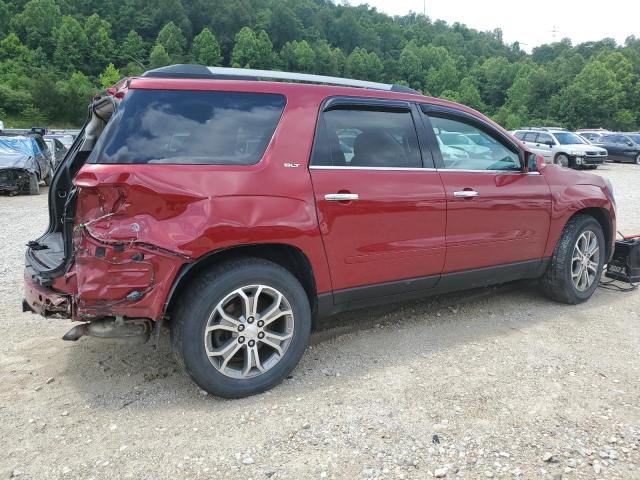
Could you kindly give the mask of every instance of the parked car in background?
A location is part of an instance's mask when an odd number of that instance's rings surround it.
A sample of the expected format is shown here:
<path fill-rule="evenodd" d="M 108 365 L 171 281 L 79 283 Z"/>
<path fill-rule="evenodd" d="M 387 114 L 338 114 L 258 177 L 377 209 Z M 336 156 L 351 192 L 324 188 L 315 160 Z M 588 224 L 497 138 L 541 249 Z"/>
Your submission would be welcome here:
<path fill-rule="evenodd" d="M 3 121 L 0 121 L 0 133 L 2 133 L 4 129 L 4 125 Z"/>
<path fill-rule="evenodd" d="M 75 341 L 85 335 L 145 340 L 165 322 L 170 324 L 172 345 L 181 366 L 202 389 L 219 396 L 236 398 L 262 392 L 287 377 L 303 355 L 315 320 L 341 311 L 527 278 L 539 278 L 548 297 L 568 305 L 587 301 L 595 291 L 604 266 L 612 255 L 617 227 L 612 185 L 601 177 L 545 164 L 541 158 L 480 112 L 452 102 L 426 97 L 406 87 L 333 77 L 176 64 L 118 84 L 118 91 L 94 100 L 82 135 L 56 170 L 49 197 L 49 227 L 43 236 L 27 244 L 23 310 L 81 321 L 64 338 Z M 477 139 L 484 151 L 442 145 L 445 133 Z"/>
<path fill-rule="evenodd" d="M 65 133 L 51 133 L 44 136 L 45 139 L 55 139 L 62 143 L 64 147 L 68 150 L 72 145 L 75 138 L 73 135 Z"/>
<path fill-rule="evenodd" d="M 596 129 L 580 129 L 576 131 L 577 134 L 586 139 L 591 143 L 596 144 L 602 136 L 611 133 L 609 130 L 600 128 Z"/>
<path fill-rule="evenodd" d="M 540 128 L 519 129 L 512 132 L 516 137 L 535 152 L 543 156 L 547 162 L 559 165 L 566 168 L 581 169 L 579 168 L 595 169 L 606 161 L 608 153 L 606 149 L 591 144 L 580 136 L 570 131 L 553 128 L 538 127 Z"/>
<path fill-rule="evenodd" d="M 68 149 L 59 139 L 54 136 L 45 135 L 44 140 L 52 155 L 54 167 L 63 159 Z"/>
<path fill-rule="evenodd" d="M 47 186 L 51 183 L 53 174 L 53 161 L 52 156 L 42 137 L 36 134 L 24 135 L 10 135 L 5 133 L 0 136 L 0 191 L 11 194 L 21 193 L 36 194 L 40 192 L 39 182 L 43 180 Z"/>
<path fill-rule="evenodd" d="M 602 136 L 598 141 L 598 145 L 606 148 L 609 153 L 609 158 L 614 162 L 632 162 L 640 166 L 640 133 L 636 132 L 630 133 L 613 133 Z"/>

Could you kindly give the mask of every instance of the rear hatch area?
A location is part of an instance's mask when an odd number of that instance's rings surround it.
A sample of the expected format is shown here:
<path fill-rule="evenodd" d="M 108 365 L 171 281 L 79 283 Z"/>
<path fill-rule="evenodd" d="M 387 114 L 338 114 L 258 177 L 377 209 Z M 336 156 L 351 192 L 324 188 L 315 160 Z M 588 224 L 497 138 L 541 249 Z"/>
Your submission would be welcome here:
<path fill-rule="evenodd" d="M 117 101 L 113 96 L 105 96 L 92 102 L 88 118 L 83 128 L 62 162 L 56 168 L 50 187 L 48 195 L 49 215 L 49 224 L 45 233 L 37 239 L 30 241 L 26 252 L 26 267 L 33 280 L 38 284 L 45 287 L 51 286 L 54 280 L 65 272 L 67 265 L 73 254 L 73 246 L 72 242 L 75 205 L 77 190 L 73 183 L 74 178 L 87 159 L 115 109 Z"/>

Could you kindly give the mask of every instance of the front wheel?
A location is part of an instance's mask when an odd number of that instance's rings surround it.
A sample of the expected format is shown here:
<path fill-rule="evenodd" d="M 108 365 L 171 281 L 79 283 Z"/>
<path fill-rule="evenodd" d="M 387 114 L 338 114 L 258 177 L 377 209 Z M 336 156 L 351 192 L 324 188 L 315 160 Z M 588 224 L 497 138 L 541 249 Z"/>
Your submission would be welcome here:
<path fill-rule="evenodd" d="M 289 271 L 274 263 L 259 258 L 249 258 L 223 264 L 207 272 L 191 283 L 189 288 L 181 297 L 172 316 L 171 338 L 176 357 L 190 376 L 203 390 L 220 397 L 237 398 L 262 392 L 281 382 L 296 366 L 308 343 L 311 327 L 311 314 L 308 297 L 300 283 Z"/>
<path fill-rule="evenodd" d="M 563 231 L 542 281 L 543 290 L 552 299 L 563 303 L 576 304 L 586 301 L 590 298 L 598 286 L 602 273 L 605 257 L 605 240 L 601 226 L 593 217 L 586 215 L 577 215 L 570 219 Z"/>
<path fill-rule="evenodd" d="M 570 162 L 569 163 L 569 159 L 566 155 L 562 154 L 560 154 L 556 156 L 555 163 L 560 166 L 564 168 L 569 168 Z"/>
<path fill-rule="evenodd" d="M 29 175 L 29 179 L 27 184 L 25 187 L 25 193 L 29 194 L 30 195 L 38 195 L 40 192 L 40 188 L 39 181 L 38 177 L 36 173 L 33 173 Z"/>
<path fill-rule="evenodd" d="M 640 165 L 640 153 L 636 156 L 635 161 L 635 163 L 638 165 Z"/>

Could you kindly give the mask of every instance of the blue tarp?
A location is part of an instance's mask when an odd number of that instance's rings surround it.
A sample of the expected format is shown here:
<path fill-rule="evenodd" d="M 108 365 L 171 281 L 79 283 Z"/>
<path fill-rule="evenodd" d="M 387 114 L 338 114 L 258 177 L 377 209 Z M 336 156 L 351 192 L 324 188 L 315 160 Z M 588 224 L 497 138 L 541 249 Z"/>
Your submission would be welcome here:
<path fill-rule="evenodd" d="M 18 137 L 0 137 L 0 155 L 17 155 L 15 154 L 31 156 L 37 154 L 37 144 L 32 138 Z"/>

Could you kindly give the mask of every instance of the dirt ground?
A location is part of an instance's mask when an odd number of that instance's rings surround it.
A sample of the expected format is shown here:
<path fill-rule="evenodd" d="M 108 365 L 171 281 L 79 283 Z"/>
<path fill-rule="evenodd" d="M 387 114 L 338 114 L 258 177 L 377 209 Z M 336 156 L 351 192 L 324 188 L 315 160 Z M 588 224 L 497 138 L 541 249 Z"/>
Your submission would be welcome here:
<path fill-rule="evenodd" d="M 128 347 L 86 338 L 72 344 L 59 339 L 70 327 L 70 322 L 20 313 L 24 243 L 40 235 L 47 223 L 46 190 L 39 196 L 0 197 L 0 429 L 0 478 L 69 479 L 205 479 L 358 479 L 491 478 L 640 479 L 640 292 L 620 293 L 599 289 L 588 303 L 577 306 L 557 305 L 541 296 L 533 283 L 522 283 L 350 313 L 334 318 L 312 337 L 312 345 L 291 377 L 271 392 L 241 400 L 227 401 L 205 395 L 178 369 L 165 334 L 157 351 L 150 346 Z M 640 232 L 640 166 L 615 164 L 597 170 L 613 182 L 618 203 L 621 232 Z"/>

